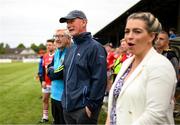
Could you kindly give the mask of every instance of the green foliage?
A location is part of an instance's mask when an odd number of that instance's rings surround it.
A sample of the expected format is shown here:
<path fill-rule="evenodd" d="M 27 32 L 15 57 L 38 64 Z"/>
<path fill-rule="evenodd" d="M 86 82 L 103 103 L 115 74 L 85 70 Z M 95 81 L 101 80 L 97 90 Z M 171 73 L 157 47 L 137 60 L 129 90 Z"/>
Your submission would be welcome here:
<path fill-rule="evenodd" d="M 4 48 L 4 43 L 0 43 L 0 48 Z"/>
<path fill-rule="evenodd" d="M 9 44 L 0 43 L 0 54 L 5 54 L 6 53 L 6 49 L 9 49 L 10 48 Z"/>
<path fill-rule="evenodd" d="M 21 43 L 16 47 L 20 49 L 25 49 L 26 48 L 23 43 Z"/>
<path fill-rule="evenodd" d="M 32 46 L 29 48 L 33 49 L 37 54 L 39 50 L 39 47 L 35 44 L 34 43 L 30 45 Z"/>
<path fill-rule="evenodd" d="M 41 43 L 39 46 L 39 50 L 46 50 L 46 46 L 45 45 Z"/>
<path fill-rule="evenodd" d="M 8 49 L 10 48 L 9 44 L 5 44 L 5 48 Z"/>
<path fill-rule="evenodd" d="M 0 43 L 0 54 L 4 54 L 5 52 L 4 43 Z"/>
<path fill-rule="evenodd" d="M 38 46 L 34 43 L 32 43 L 30 47 L 32 49 L 37 53 L 40 51 L 38 50 L 46 50 L 46 46 L 43 44 L 42 43 Z M 9 44 L 0 43 L 0 54 L 5 54 L 11 49 L 9 45 Z M 15 48 L 23 50 L 24 49 L 26 48 L 24 44 L 22 43 L 21 43 Z"/>
<path fill-rule="evenodd" d="M 40 50 L 46 50 L 46 46 L 43 44 L 41 43 L 38 47 L 37 45 L 33 43 L 33 45 L 32 43 L 30 48 L 33 49 L 37 54 L 39 51 Z"/>

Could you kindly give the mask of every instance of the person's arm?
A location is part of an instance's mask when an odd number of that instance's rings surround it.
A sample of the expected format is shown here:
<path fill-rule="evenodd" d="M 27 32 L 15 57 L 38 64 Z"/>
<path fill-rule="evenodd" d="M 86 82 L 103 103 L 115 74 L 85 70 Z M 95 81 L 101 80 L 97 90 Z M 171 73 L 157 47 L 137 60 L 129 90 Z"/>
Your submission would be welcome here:
<path fill-rule="evenodd" d="M 171 115 L 173 114 L 168 114 L 168 110 L 172 110 L 173 101 L 175 86 L 176 79 L 175 78 L 175 74 L 171 66 L 166 66 L 168 65 L 160 66 L 160 65 L 153 68 L 150 68 L 147 73 L 148 74 L 148 78 L 146 90 L 146 107 L 144 113 L 131 125 L 146 125 L 163 124 L 167 123 L 167 115 Z"/>
<path fill-rule="evenodd" d="M 178 78 L 179 72 L 179 63 L 177 57 L 172 57 L 171 60 L 170 60 L 175 70 L 177 78 Z"/>
<path fill-rule="evenodd" d="M 47 72 L 48 77 L 52 80 L 50 81 L 56 80 L 63 79 L 63 74 L 64 64 L 63 64 L 56 69 L 54 69 L 54 57 L 51 63 L 51 64 L 48 65 L 48 74 Z"/>
<path fill-rule="evenodd" d="M 107 71 L 106 66 L 107 68 L 106 61 L 106 53 L 103 47 L 99 46 L 94 46 L 92 49 L 91 54 L 88 61 L 88 65 L 91 73 L 90 79 L 91 83 L 91 88 L 89 96 L 87 105 L 88 109 L 92 112 L 97 109 L 100 103 L 102 103 L 102 102 L 104 95 L 106 87 L 107 81 Z"/>
<path fill-rule="evenodd" d="M 42 70 L 43 57 L 40 57 L 40 60 L 38 66 L 38 76 L 42 76 L 42 72 L 43 68 Z"/>
<path fill-rule="evenodd" d="M 108 113 L 107 112 L 107 116 L 105 125 L 110 125 L 110 117 Z"/>
<path fill-rule="evenodd" d="M 45 84 L 45 66 L 44 61 L 44 57 L 43 55 L 42 62 L 42 87 L 45 88 L 46 87 Z"/>
<path fill-rule="evenodd" d="M 45 81 L 45 70 L 44 57 L 42 60 L 42 81 Z"/>

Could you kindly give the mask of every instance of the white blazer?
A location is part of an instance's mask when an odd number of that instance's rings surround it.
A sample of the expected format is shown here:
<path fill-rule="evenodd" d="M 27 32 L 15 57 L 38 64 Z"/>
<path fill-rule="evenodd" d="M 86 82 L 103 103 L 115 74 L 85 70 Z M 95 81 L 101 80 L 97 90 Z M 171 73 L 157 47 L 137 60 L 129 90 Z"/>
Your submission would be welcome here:
<path fill-rule="evenodd" d="M 125 82 L 122 88 L 116 103 L 117 125 L 154 125 L 159 124 L 163 125 L 168 124 L 174 124 L 173 114 L 174 104 L 173 99 L 175 91 L 176 82 L 177 82 L 175 71 L 172 65 L 169 60 L 165 57 L 159 54 L 152 47 L 143 60 Z M 110 113 L 112 106 L 113 92 L 115 85 L 118 80 L 123 74 L 127 69 L 134 59 L 134 56 L 126 60 L 123 64 L 120 71 L 117 76 L 113 84 L 109 94 L 108 109 L 108 113 Z"/>

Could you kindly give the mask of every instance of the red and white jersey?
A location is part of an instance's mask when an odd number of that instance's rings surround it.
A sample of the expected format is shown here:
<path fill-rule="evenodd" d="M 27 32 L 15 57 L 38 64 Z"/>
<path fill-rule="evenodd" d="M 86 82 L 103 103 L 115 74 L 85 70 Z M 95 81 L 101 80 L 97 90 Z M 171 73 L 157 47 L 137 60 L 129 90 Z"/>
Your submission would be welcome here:
<path fill-rule="evenodd" d="M 45 78 L 46 85 L 51 85 L 51 81 L 49 77 L 47 75 L 47 69 L 48 65 L 52 62 L 54 54 L 46 53 L 45 55 L 44 53 L 43 59 L 43 63 L 42 64 L 44 68 L 45 66 L 45 74 L 44 78 Z"/>

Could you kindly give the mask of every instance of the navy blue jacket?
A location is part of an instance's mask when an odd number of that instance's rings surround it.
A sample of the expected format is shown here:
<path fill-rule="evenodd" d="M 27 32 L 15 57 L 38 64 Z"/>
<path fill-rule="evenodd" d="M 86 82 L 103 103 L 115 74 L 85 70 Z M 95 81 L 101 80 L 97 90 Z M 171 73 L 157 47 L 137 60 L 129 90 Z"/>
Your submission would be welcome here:
<path fill-rule="evenodd" d="M 102 45 L 92 38 L 91 33 L 87 32 L 85 32 L 78 36 L 73 38 L 74 42 L 74 43 L 69 49 L 66 54 L 64 62 L 64 81 L 65 85 L 64 92 L 62 98 L 62 105 L 64 110 L 69 111 L 73 111 L 77 109 L 84 108 L 86 105 L 91 111 L 92 112 L 99 108 L 102 104 L 106 87 L 107 80 L 106 61 L 106 52 Z"/>
<path fill-rule="evenodd" d="M 40 82 L 42 83 L 43 79 L 43 76 L 44 72 L 43 74 L 44 71 L 42 63 L 43 65 L 43 56 L 41 56 L 40 59 L 38 66 L 38 74 Z"/>

